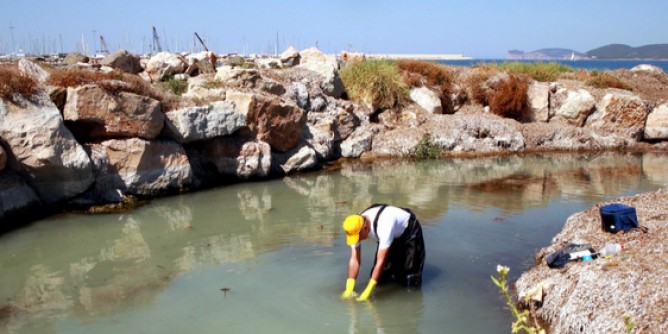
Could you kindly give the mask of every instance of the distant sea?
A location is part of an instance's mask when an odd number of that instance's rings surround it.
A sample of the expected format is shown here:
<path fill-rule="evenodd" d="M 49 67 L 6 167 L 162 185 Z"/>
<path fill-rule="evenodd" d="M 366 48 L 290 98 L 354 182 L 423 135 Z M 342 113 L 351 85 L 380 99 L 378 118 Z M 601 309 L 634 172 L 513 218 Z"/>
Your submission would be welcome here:
<path fill-rule="evenodd" d="M 472 66 L 483 63 L 523 62 L 531 63 L 540 62 L 556 62 L 570 67 L 575 69 L 596 70 L 602 71 L 605 70 L 626 69 L 630 69 L 640 64 L 650 64 L 661 68 L 668 74 L 668 60 L 664 61 L 650 60 L 569 60 L 519 60 L 497 59 L 471 59 L 469 60 L 439 60 L 435 62 L 451 65 L 460 66 Z"/>

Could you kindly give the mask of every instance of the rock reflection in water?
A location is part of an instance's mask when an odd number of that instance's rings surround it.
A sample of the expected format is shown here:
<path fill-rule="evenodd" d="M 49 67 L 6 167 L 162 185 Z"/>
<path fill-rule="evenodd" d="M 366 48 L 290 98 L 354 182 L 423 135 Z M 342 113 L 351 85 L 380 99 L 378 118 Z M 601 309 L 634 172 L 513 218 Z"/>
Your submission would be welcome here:
<path fill-rule="evenodd" d="M 413 208 L 425 226 L 437 229 L 441 217 L 454 207 L 475 210 L 495 208 L 505 213 L 518 213 L 534 207 L 543 207 L 560 198 L 591 198 L 595 201 L 652 183 L 652 189 L 665 184 L 668 174 L 665 168 L 668 158 L 659 154 L 643 154 L 598 153 L 594 154 L 562 154 L 503 157 L 458 160 L 402 161 L 378 161 L 372 164 L 357 162 L 342 165 L 338 170 L 291 176 L 278 180 L 236 185 L 185 195 L 155 200 L 150 204 L 128 213 L 93 216 L 87 215 L 71 215 L 49 219 L 30 227 L 0 236 L 0 267 L 5 275 L 0 290 L 0 320 L 12 332 L 49 332 L 55 322 L 71 317 L 86 319 L 91 317 L 116 314 L 132 306 L 140 307 L 156 303 L 156 297 L 170 288 L 174 279 L 184 273 L 197 273 L 215 267 L 226 267 L 227 272 L 236 272 L 241 265 L 247 270 L 264 264 L 256 259 L 267 253 L 280 252 L 287 248 L 301 247 L 326 257 L 341 238 L 340 218 L 376 202 L 385 202 Z M 367 309 L 361 306 L 351 310 L 351 327 L 386 329 L 398 328 L 393 323 L 395 308 L 380 301 Z M 404 330 L 418 332 L 423 304 L 421 296 L 414 300 L 415 326 L 402 326 Z M 356 320 L 355 312 L 368 315 L 375 325 Z"/>

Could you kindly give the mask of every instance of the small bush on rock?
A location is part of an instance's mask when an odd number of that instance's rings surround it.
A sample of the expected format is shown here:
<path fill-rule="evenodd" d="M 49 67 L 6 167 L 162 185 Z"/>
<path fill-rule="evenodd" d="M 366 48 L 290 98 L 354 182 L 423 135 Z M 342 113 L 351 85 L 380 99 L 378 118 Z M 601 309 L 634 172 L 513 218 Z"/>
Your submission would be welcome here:
<path fill-rule="evenodd" d="M 356 102 L 369 104 L 378 109 L 389 109 L 402 104 L 408 100 L 408 85 L 404 82 L 400 73 L 394 62 L 390 61 L 382 61 L 372 60 L 353 64 L 342 69 L 340 75 L 344 85 L 345 90 L 349 98 Z"/>
<path fill-rule="evenodd" d="M 31 98 L 38 84 L 30 77 L 24 74 L 14 65 L 2 65 L 0 68 L 0 98 L 5 100 L 14 102 L 15 94 L 21 95 L 26 98 Z"/>

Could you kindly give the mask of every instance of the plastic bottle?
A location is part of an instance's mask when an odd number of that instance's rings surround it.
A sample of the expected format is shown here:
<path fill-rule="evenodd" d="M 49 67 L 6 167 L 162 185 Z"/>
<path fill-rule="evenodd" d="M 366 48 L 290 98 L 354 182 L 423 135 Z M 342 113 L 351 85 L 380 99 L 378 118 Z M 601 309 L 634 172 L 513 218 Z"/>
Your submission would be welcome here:
<path fill-rule="evenodd" d="M 622 244 L 606 244 L 603 248 L 599 250 L 599 255 L 604 257 L 606 256 L 610 256 L 616 254 L 620 252 L 624 249 L 624 245 Z"/>

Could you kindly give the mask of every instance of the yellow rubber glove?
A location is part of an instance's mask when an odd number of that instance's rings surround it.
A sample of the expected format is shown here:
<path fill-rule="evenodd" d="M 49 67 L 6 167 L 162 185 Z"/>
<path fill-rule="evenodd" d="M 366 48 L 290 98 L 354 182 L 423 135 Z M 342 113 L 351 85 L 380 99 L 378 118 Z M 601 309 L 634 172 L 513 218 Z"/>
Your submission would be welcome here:
<path fill-rule="evenodd" d="M 376 285 L 377 283 L 377 281 L 371 278 L 366 288 L 359 297 L 358 299 L 357 297 L 357 301 L 367 301 L 370 296 L 372 291 Z"/>
<path fill-rule="evenodd" d="M 346 290 L 342 293 L 341 298 L 344 299 L 348 299 L 356 297 L 357 295 L 354 290 L 355 283 L 355 279 L 353 278 L 348 278 L 346 282 Z"/>

